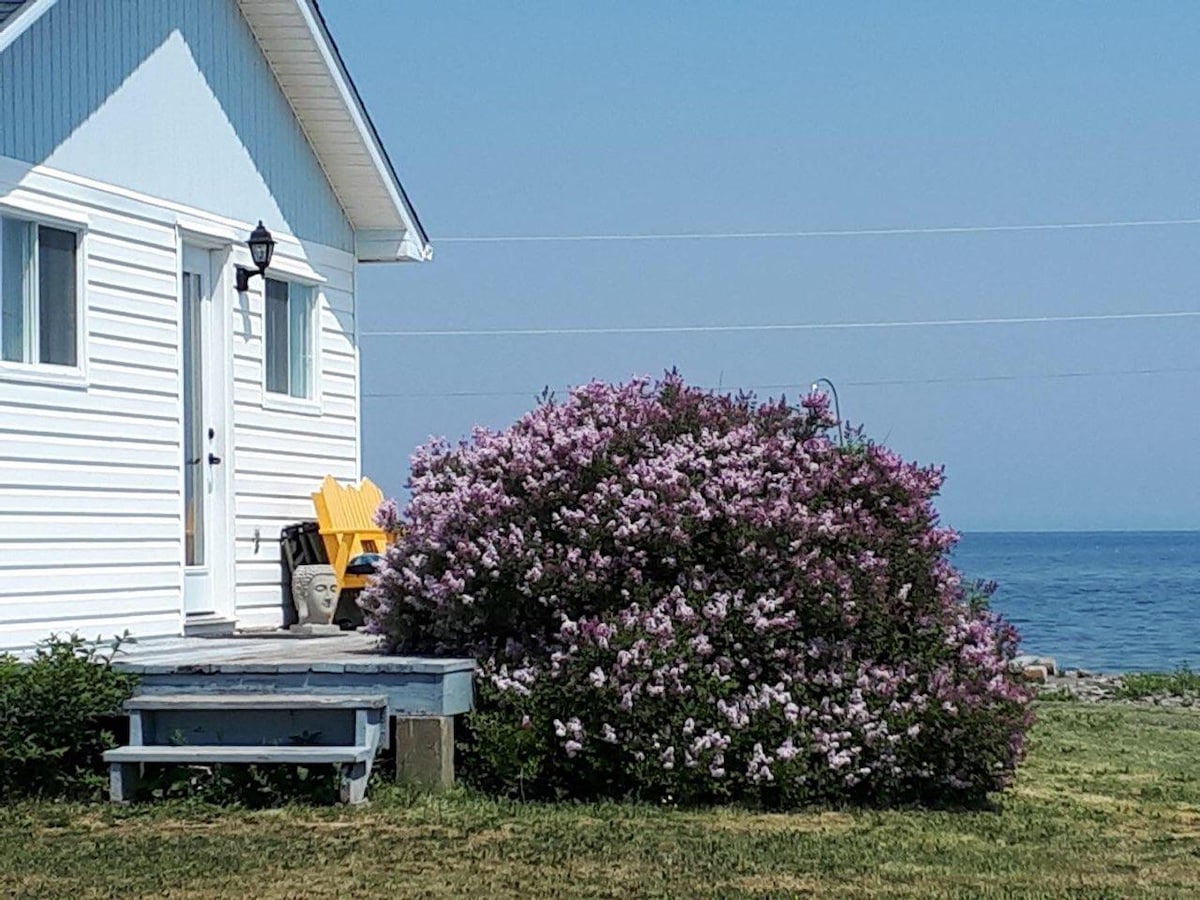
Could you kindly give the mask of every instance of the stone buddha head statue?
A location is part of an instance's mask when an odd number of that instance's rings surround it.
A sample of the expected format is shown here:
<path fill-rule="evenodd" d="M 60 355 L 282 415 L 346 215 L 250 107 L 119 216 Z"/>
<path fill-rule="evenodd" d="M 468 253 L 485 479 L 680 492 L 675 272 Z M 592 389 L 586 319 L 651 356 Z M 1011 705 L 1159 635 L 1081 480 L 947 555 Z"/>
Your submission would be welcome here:
<path fill-rule="evenodd" d="M 336 610 L 338 595 L 337 579 L 333 568 L 328 565 L 301 565 L 296 568 L 292 580 L 292 599 L 298 614 L 300 624 L 327 624 L 331 623 Z"/>

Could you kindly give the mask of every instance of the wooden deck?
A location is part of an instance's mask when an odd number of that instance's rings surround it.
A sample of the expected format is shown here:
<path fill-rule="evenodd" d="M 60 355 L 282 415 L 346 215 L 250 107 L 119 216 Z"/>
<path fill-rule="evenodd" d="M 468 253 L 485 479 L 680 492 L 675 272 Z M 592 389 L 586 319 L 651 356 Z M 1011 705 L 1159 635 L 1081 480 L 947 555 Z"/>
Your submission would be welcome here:
<path fill-rule="evenodd" d="M 113 666 L 141 677 L 140 694 L 195 692 L 234 693 L 242 691 L 293 693 L 379 693 L 388 698 L 389 715 L 451 716 L 468 711 L 472 707 L 474 661 L 466 658 L 441 658 L 390 656 L 380 652 L 376 638 L 353 631 L 331 636 L 304 636 L 283 632 L 249 632 L 224 637 L 181 637 L 148 639 L 124 645 Z"/>

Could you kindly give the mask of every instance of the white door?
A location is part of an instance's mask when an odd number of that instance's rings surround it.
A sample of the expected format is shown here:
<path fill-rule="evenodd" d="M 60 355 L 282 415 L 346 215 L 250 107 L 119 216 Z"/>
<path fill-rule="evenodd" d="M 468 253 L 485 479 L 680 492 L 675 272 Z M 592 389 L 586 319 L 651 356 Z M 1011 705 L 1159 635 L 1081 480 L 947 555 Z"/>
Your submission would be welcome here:
<path fill-rule="evenodd" d="M 229 526 L 226 496 L 226 481 L 230 467 L 224 456 L 226 421 L 226 373 L 222 308 L 215 290 L 219 268 L 212 252 L 185 244 L 181 280 L 181 374 L 183 417 L 184 521 L 185 574 L 184 579 L 184 614 L 189 617 L 212 615 L 224 611 L 228 601 L 220 592 L 229 590 L 225 575 L 232 552 L 233 537 Z"/>

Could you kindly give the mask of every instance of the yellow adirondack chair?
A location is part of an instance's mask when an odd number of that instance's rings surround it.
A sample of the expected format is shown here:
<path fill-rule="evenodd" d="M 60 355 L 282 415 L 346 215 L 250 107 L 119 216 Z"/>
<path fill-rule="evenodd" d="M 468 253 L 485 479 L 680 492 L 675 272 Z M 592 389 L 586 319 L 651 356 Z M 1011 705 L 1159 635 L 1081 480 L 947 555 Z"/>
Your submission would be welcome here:
<path fill-rule="evenodd" d="M 349 573 L 345 570 L 352 559 L 362 554 L 383 554 L 389 538 L 374 522 L 374 515 L 383 500 L 382 492 L 369 478 L 363 478 L 359 485 L 341 485 L 331 476 L 326 476 L 319 491 L 312 494 L 321 535 L 329 561 L 336 573 L 339 590 L 365 587 L 369 576 Z"/>

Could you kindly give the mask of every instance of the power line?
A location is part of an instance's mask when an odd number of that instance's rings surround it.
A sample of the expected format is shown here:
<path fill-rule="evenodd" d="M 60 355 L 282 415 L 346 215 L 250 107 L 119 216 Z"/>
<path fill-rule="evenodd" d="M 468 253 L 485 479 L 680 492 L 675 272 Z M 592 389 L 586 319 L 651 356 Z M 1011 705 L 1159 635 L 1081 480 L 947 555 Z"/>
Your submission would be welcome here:
<path fill-rule="evenodd" d="M 1084 370 L 1048 373 L 1018 373 L 975 376 L 846 381 L 839 381 L 840 386 L 850 387 L 912 386 L 964 383 L 988 383 L 1036 380 L 1054 380 L 1109 376 L 1142 376 L 1162 374 L 1200 373 L 1200 367 L 1159 367 L 1121 370 Z M 366 399 L 439 399 L 533 397 L 542 393 L 539 389 L 522 391 L 485 391 L 413 392 L 365 392 L 362 396 Z M 755 384 L 725 388 L 731 392 L 737 390 L 809 390 L 812 382 L 798 383 Z"/>
<path fill-rule="evenodd" d="M 1151 220 L 1115 220 L 1111 221 L 922 227 L 911 227 L 785 231 L 646 233 L 627 233 L 556 235 L 470 235 L 435 238 L 434 243 L 524 243 L 680 241 L 778 239 L 879 236 L 976 234 L 1007 232 L 1023 232 L 1137 228 L 1200 225 L 1200 219 L 1155 219 Z"/>
<path fill-rule="evenodd" d="M 361 332 L 362 337 L 489 337 L 512 336 L 627 335 L 642 334 L 807 331 L 983 326 L 1170 319 L 1200 318 L 1200 309 L 1155 312 L 1050 316 L 1006 317 L 971 319 L 913 320 L 858 322 L 664 326 L 550 328 L 452 329 L 446 330 L 369 330 Z"/>
<path fill-rule="evenodd" d="M 1069 379 L 1105 376 L 1140 376 L 1160 374 L 1200 373 L 1200 367 L 1162 367 L 1118 370 L 1088 370 L 1046 373 L 1021 373 L 975 376 L 850 381 L 840 382 L 848 387 L 909 386 L 962 383 L 983 383 L 1040 380 Z M 756 390 L 775 390 L 801 388 L 807 389 L 810 385 L 788 384 L 750 386 Z"/>

